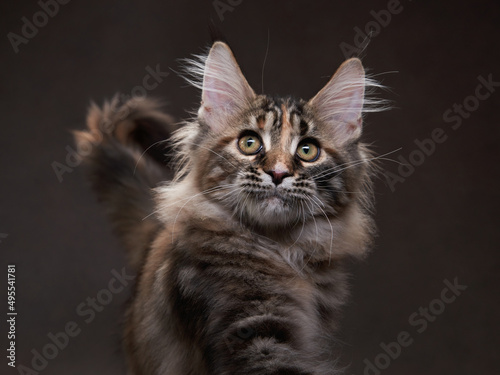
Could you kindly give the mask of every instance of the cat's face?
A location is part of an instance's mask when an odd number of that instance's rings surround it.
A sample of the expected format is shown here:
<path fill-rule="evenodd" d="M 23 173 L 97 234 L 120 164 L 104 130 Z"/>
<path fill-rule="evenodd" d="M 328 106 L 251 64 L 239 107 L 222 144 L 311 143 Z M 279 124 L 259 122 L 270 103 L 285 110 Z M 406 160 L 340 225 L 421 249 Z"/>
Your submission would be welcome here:
<path fill-rule="evenodd" d="M 358 143 L 360 133 L 364 91 L 364 73 L 359 60 L 350 60 L 343 65 L 329 83 L 309 102 L 255 95 L 242 75 L 228 47 L 221 43 L 216 43 L 209 54 L 204 66 L 202 105 L 199 112 L 197 136 L 193 139 L 192 158 L 196 165 L 198 185 L 205 195 L 233 213 L 233 217 L 245 224 L 269 227 L 281 227 L 293 225 L 322 216 L 336 215 L 350 202 L 366 176 L 366 156 L 363 146 Z"/>
<path fill-rule="evenodd" d="M 290 99 L 273 99 L 262 96 L 257 98 L 252 109 L 243 114 L 231 128 L 218 137 L 209 137 L 211 145 L 207 142 L 199 143 L 202 147 L 203 162 L 200 168 L 200 182 L 202 191 L 209 191 L 208 195 L 233 212 L 236 219 L 243 222 L 266 226 L 277 226 L 292 225 L 319 215 L 335 214 L 348 204 L 358 185 L 358 180 L 365 169 L 363 163 L 355 163 L 364 157 L 355 143 L 348 148 L 337 145 L 327 132 L 319 127 L 306 103 L 294 101 Z"/>

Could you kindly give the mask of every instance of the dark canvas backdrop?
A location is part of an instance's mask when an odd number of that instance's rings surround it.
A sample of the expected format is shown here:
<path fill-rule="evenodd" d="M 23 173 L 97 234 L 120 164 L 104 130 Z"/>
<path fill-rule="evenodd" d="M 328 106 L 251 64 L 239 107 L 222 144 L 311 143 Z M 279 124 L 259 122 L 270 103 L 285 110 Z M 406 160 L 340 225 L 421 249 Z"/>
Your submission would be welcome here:
<path fill-rule="evenodd" d="M 378 236 L 374 250 L 367 260 L 353 267 L 352 296 L 340 331 L 345 363 L 351 364 L 348 374 L 363 374 L 368 362 L 377 365 L 366 373 L 401 374 L 494 374 L 498 340 L 498 161 L 500 87 L 490 83 L 500 81 L 499 58 L 499 4 L 488 1 L 372 1 L 368 2 L 322 1 L 267 2 L 263 1 L 89 1 L 72 1 L 49 9 L 53 16 L 36 15 L 43 7 L 35 1 L 1 3 L 0 93 L 2 116 L 0 131 L 0 213 L 1 305 L 6 308 L 6 264 L 17 264 L 17 363 L 31 367 L 32 358 L 50 342 L 49 333 L 56 335 L 74 321 L 80 331 L 46 364 L 43 374 L 121 374 L 126 372 L 120 342 L 122 313 L 132 282 L 122 291 L 110 295 L 108 282 L 126 265 L 123 254 L 88 187 L 78 164 L 62 175 L 61 183 L 52 169 L 52 162 L 64 163 L 73 146 L 70 130 L 82 129 L 89 100 L 101 103 L 118 91 L 128 95 L 141 92 L 144 77 L 152 71 L 171 72 L 146 94 L 166 99 L 166 109 L 179 119 L 196 106 L 200 95 L 178 77 L 179 59 L 200 52 L 209 43 L 208 26 L 210 19 L 224 31 L 248 80 L 257 92 L 288 94 L 308 98 L 316 93 L 345 58 L 342 48 L 355 48 L 370 27 L 375 33 L 362 55 L 365 66 L 391 89 L 381 95 L 393 101 L 394 110 L 366 117 L 365 138 L 379 155 L 397 150 L 388 157 L 400 162 L 408 162 L 414 166 L 398 173 L 398 163 L 382 162 L 385 171 L 393 174 L 389 183 L 382 174 L 376 187 Z M 468 288 L 451 302 L 443 302 L 441 294 L 454 279 Z M 35 36 L 23 37 L 23 17 L 40 25 Z M 97 296 L 113 299 L 100 312 L 88 307 Z M 0 334 L 4 354 L 8 343 L 6 319 L 2 318 Z M 16 54 L 7 34 L 11 32 L 24 38 Z M 0 361 L 0 373 L 18 373 L 7 367 L 5 358 Z M 400 337 L 407 346 L 399 350 L 392 343 Z M 395 359 L 382 355 L 384 343 Z M 443 297 L 451 301 L 450 290 Z M 269 52 L 263 69 L 268 41 Z"/>

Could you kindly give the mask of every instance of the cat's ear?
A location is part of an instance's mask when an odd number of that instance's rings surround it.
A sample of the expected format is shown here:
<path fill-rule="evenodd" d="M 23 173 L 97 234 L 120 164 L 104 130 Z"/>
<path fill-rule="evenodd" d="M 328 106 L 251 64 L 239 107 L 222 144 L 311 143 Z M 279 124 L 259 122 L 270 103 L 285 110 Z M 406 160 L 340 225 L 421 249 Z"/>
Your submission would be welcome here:
<path fill-rule="evenodd" d="M 308 103 L 314 112 L 317 118 L 327 126 L 329 126 L 333 136 L 341 144 L 360 137 L 362 129 L 362 115 L 365 91 L 365 74 L 364 69 L 360 60 L 355 57 L 344 62 L 338 69 L 334 75 L 326 85 Z"/>
<path fill-rule="evenodd" d="M 247 82 L 238 65 L 230 48 L 224 42 L 215 42 L 212 47 L 206 59 L 203 74 L 202 101 L 198 115 L 213 131 L 221 131 L 228 118 L 239 112 L 249 101 L 255 97 L 255 93 Z"/>

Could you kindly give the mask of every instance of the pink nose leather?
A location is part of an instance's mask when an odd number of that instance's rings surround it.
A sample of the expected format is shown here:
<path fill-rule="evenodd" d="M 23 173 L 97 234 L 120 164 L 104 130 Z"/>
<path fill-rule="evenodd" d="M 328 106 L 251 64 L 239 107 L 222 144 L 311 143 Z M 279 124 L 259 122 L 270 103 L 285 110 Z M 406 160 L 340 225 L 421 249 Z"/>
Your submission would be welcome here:
<path fill-rule="evenodd" d="M 270 170 L 272 171 L 268 171 L 264 172 L 266 173 L 272 177 L 272 179 L 273 183 L 277 186 L 282 183 L 283 179 L 289 176 L 291 176 L 288 171 L 282 171 Z"/>

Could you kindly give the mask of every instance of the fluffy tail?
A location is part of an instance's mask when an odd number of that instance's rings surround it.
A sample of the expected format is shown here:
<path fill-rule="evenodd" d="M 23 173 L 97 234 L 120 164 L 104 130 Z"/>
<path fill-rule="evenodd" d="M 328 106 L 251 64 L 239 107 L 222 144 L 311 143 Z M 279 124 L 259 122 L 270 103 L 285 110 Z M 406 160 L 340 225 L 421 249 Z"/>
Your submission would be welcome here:
<path fill-rule="evenodd" d="M 101 108 L 92 103 L 87 116 L 87 130 L 74 132 L 79 155 L 82 156 L 92 187 L 97 195 L 99 201 L 103 204 L 114 229 L 126 248 L 130 264 L 137 269 L 142 263 L 143 258 L 160 225 L 153 212 L 154 208 L 152 189 L 162 183 L 171 179 L 173 175 L 173 169 L 169 162 L 168 156 L 170 135 L 175 128 L 171 117 L 160 111 L 158 102 L 148 99 L 131 99 L 121 105 L 116 97 Z"/>

